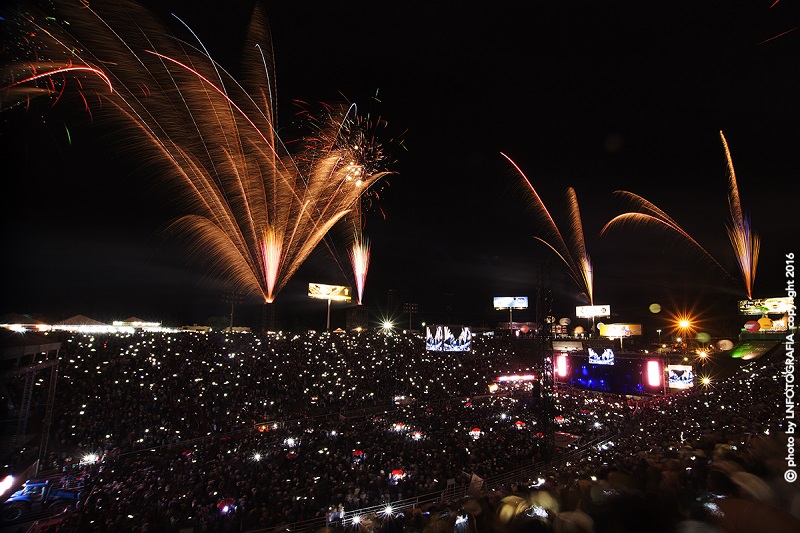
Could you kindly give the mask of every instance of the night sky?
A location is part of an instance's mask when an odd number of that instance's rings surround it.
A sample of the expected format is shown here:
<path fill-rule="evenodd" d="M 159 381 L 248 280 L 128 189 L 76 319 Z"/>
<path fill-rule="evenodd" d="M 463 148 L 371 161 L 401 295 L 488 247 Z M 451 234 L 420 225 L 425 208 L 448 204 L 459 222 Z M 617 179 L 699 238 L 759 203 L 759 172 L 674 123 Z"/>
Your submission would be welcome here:
<path fill-rule="evenodd" d="M 745 2 L 499 2 L 467 7 L 463 2 L 327 2 L 319 6 L 301 2 L 264 2 L 271 26 L 277 73 L 279 124 L 292 127 L 297 110 L 294 101 L 332 102 L 344 95 L 364 112 L 387 120 L 386 135 L 403 138 L 403 147 L 393 145 L 393 174 L 378 185 L 380 199 L 368 213 L 365 231 L 373 246 L 364 300 L 374 320 L 386 314 L 388 289 L 397 289 L 399 302 L 419 303 L 421 318 L 493 326 L 509 316 L 492 308 L 492 296 L 536 296 L 540 267 L 550 273 L 540 281 L 552 287 L 554 315 L 574 317 L 574 306 L 586 304 L 557 256 L 532 237 L 542 233 L 527 190 L 501 152 L 518 163 L 567 237 L 565 190 L 576 189 L 587 248 L 594 263 L 595 303 L 611 305 L 615 321 L 645 322 L 651 328 L 668 313 L 690 308 L 705 315 L 710 331 L 736 320 L 735 301 L 744 297 L 742 283 L 728 278 L 677 235 L 651 228 L 618 228 L 600 237 L 602 225 L 632 207 L 611 194 L 617 189 L 638 193 L 667 212 L 738 280 L 739 276 L 728 236 L 727 169 L 719 131 L 723 130 L 730 147 L 744 210 L 763 241 L 754 297 L 784 296 L 784 253 L 798 252 L 797 160 L 800 118 L 800 29 L 775 38 L 800 24 L 785 1 Z M 146 168 L 116 150 L 129 134 L 93 126 L 82 112 L 61 104 L 0 111 L 4 189 L 1 196 L 4 243 L 1 313 L 26 313 L 57 321 L 79 313 L 105 321 L 135 316 L 172 325 L 200 323 L 210 316 L 227 316 L 226 289 L 192 261 L 181 243 L 164 238 L 160 230 L 174 216 L 175 206 L 157 184 L 158 169 Z M 243 32 L 254 2 L 153 1 L 174 32 L 187 35 L 168 15 L 178 14 L 198 35 L 215 58 L 236 73 Z M 284 325 L 325 328 L 325 303 L 306 298 L 308 282 L 353 285 L 345 241 L 334 231 L 327 247 L 319 248 L 276 298 L 276 314 Z M 259 326 L 261 304 L 248 298 L 237 310 L 237 323 Z M 653 316 L 646 310 L 653 301 L 662 304 L 663 316 Z M 514 314 L 516 320 L 533 320 L 533 307 Z"/>

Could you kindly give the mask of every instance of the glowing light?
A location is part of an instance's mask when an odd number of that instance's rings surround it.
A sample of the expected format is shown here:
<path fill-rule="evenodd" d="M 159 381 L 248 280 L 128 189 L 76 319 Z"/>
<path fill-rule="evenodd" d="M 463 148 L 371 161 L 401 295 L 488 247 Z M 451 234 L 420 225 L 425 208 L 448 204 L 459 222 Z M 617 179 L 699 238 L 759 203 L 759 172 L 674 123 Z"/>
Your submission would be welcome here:
<path fill-rule="evenodd" d="M 524 374 L 522 375 L 509 375 L 499 376 L 497 379 L 498 382 L 508 382 L 529 381 L 533 381 L 538 378 L 533 374 Z"/>
<path fill-rule="evenodd" d="M 661 382 L 661 370 L 659 362 L 651 360 L 647 362 L 647 369 L 648 385 L 652 387 L 660 386 Z"/>
<path fill-rule="evenodd" d="M 567 355 L 562 354 L 557 357 L 557 375 L 562 378 L 567 376 Z"/>
<path fill-rule="evenodd" d="M 0 483 L 0 497 L 4 494 L 13 486 L 14 482 L 14 477 L 11 475 L 7 475 Z"/>
<path fill-rule="evenodd" d="M 391 505 L 387 505 L 382 511 L 382 515 L 383 514 L 386 516 L 391 516 L 393 513 L 393 508 Z"/>
<path fill-rule="evenodd" d="M 95 463 L 99 460 L 99 456 L 95 454 L 87 454 L 82 457 L 81 462 L 83 464 L 91 464 Z"/>

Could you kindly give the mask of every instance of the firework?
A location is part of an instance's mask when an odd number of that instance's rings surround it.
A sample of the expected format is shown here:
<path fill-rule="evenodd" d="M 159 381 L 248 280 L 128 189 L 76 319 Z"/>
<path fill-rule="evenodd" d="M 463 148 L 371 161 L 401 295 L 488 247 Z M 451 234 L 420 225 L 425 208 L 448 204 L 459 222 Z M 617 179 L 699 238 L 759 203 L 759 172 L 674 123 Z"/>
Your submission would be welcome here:
<path fill-rule="evenodd" d="M 727 227 L 728 233 L 741 274 L 747 298 L 751 300 L 760 246 L 759 238 L 751 229 L 749 219 L 742 214 L 741 205 L 735 174 L 729 149 L 723 133 L 720 132 L 728 166 L 729 186 L 728 198 L 732 225 Z M 660 229 L 666 229 L 679 235 L 696 250 L 700 251 L 704 258 L 715 265 L 730 279 L 736 280 L 719 262 L 669 215 L 649 201 L 631 192 L 625 191 L 614 191 L 615 195 L 622 196 L 633 204 L 637 211 L 624 213 L 613 218 L 604 226 L 600 233 L 602 236 L 610 228 L 625 225 L 651 226 Z"/>
<path fill-rule="evenodd" d="M 276 87 L 268 27 L 262 8 L 257 5 L 246 33 L 242 82 L 236 80 L 210 56 L 202 42 L 192 32 L 192 43 L 170 36 L 157 20 L 136 4 L 120 3 L 96 8 L 85 2 L 64 2 L 60 12 L 69 22 L 69 31 L 63 26 L 39 31 L 37 37 L 68 65 L 80 64 L 103 73 L 102 80 L 109 80 L 115 91 L 99 95 L 134 132 L 125 138 L 130 147 L 149 157 L 147 162 L 159 171 L 189 209 L 168 227 L 191 239 L 194 254 L 212 270 L 270 303 L 334 225 L 356 208 L 359 197 L 384 174 L 379 144 L 363 132 L 353 106 L 329 107 L 329 112 L 315 124 L 315 134 L 294 146 L 291 152 L 278 136 L 275 112 Z M 42 88 L 30 74 L 26 83 L 30 92 Z M 35 57 L 30 57 L 31 70 L 36 73 Z M 13 87 L 6 83 L 5 94 Z"/>
<path fill-rule="evenodd" d="M 316 134 L 309 142 L 309 148 L 304 155 L 311 161 L 332 150 L 351 150 L 360 162 L 354 165 L 351 175 L 346 178 L 357 186 L 361 186 L 362 176 L 378 173 L 390 163 L 389 154 L 384 147 L 395 144 L 402 145 L 402 139 L 379 140 L 374 133 L 388 124 L 379 117 L 375 120 L 358 113 L 356 105 L 352 103 L 347 109 L 326 104 L 320 104 L 322 110 L 312 111 L 307 104 L 300 102 L 301 110 L 299 115 L 305 117 L 313 127 Z M 361 195 L 355 205 L 347 214 L 342 225 L 348 237 L 352 238 L 352 244 L 348 251 L 358 296 L 358 304 L 362 304 L 370 257 L 370 244 L 363 231 L 366 221 L 365 212 L 376 204 L 379 197 L 376 186 Z M 337 128 L 326 128 L 320 121 L 320 116 L 332 123 L 334 117 L 344 116 Z M 334 257 L 338 256 L 335 251 L 335 244 L 326 240 L 326 244 Z"/>
<path fill-rule="evenodd" d="M 350 256 L 357 290 L 358 304 L 361 305 L 370 259 L 370 247 L 369 240 L 361 234 L 357 233 L 354 238 L 354 242 L 350 251 Z"/>
<path fill-rule="evenodd" d="M 729 186 L 728 196 L 731 219 L 731 225 L 727 227 L 728 235 L 731 242 L 747 295 L 748 299 L 752 299 L 753 288 L 760 249 L 760 239 L 752 230 L 749 219 L 742 212 L 741 205 L 735 173 L 728 144 L 722 131 L 719 131 L 725 153 L 728 170 Z"/>
<path fill-rule="evenodd" d="M 589 301 L 589 305 L 593 305 L 593 273 L 591 261 L 586 249 L 577 196 L 573 188 L 567 189 L 567 197 L 569 212 L 569 246 L 564 239 L 555 222 L 528 178 L 510 157 L 504 154 L 500 154 L 509 161 L 522 178 L 532 193 L 532 206 L 539 216 L 545 231 L 545 238 L 534 236 L 534 238 L 548 246 L 564 263 L 568 268 L 570 276 L 581 289 Z"/>

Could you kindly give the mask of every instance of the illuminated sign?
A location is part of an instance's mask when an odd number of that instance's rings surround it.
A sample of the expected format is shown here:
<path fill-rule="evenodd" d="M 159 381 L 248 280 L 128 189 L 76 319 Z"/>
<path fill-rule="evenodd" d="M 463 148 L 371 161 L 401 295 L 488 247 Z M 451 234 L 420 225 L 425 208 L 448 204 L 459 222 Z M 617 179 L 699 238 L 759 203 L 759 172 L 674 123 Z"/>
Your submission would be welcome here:
<path fill-rule="evenodd" d="M 638 336 L 642 335 L 642 329 L 641 324 L 626 324 L 617 323 L 613 324 L 599 324 L 599 332 L 600 336 L 612 338 L 630 337 L 634 335 Z"/>
<path fill-rule="evenodd" d="M 583 348 L 583 343 L 580 341 L 573 341 L 557 339 L 552 340 L 552 349 L 555 351 L 566 352 L 582 350 Z"/>
<path fill-rule="evenodd" d="M 772 298 L 749 300 L 739 300 L 738 305 L 739 313 L 746 315 L 779 314 L 784 314 L 794 307 L 794 302 L 792 297 L 777 297 Z"/>
<path fill-rule="evenodd" d="M 576 317 L 581 318 L 604 317 L 610 317 L 610 305 L 598 305 L 596 306 L 576 306 Z"/>
<path fill-rule="evenodd" d="M 308 290 L 308 296 L 312 298 L 327 300 L 347 302 L 351 302 L 350 288 L 345 286 L 336 286 L 317 283 L 309 283 Z"/>
<path fill-rule="evenodd" d="M 666 367 L 668 378 L 668 387 L 674 389 L 685 389 L 694 386 L 694 375 L 692 366 L 688 365 L 669 365 Z"/>
<path fill-rule="evenodd" d="M 522 297 L 494 297 L 493 300 L 495 309 L 504 309 L 508 308 L 515 309 L 524 309 L 528 308 L 528 296 Z"/>

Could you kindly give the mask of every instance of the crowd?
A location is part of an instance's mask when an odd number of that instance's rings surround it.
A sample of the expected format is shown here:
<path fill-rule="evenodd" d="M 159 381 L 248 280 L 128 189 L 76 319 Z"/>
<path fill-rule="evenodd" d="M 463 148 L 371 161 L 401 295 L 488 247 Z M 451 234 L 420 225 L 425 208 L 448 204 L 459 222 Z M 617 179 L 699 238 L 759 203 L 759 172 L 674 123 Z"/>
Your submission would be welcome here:
<path fill-rule="evenodd" d="M 515 480 L 469 498 L 420 507 L 402 516 L 384 516 L 369 527 L 382 530 L 455 531 L 739 531 L 740 500 L 759 505 L 789 525 L 800 516 L 798 493 L 781 478 L 782 395 L 779 362 L 753 362 L 725 381 L 647 400 L 559 388 L 550 407 L 535 391 L 523 389 L 488 392 L 493 376 L 533 371 L 520 364 L 514 344 L 504 339 L 476 338 L 471 353 L 426 352 L 420 337 L 366 333 L 355 335 L 141 334 L 65 336 L 48 465 L 58 468 L 84 460 L 92 471 L 91 494 L 81 511 L 59 525 L 62 531 L 134 532 L 213 531 L 268 529 L 313 518 L 345 526 L 347 512 L 443 491 L 477 480 L 488 480 L 537 464 L 551 452 L 543 440 L 551 430 L 579 438 L 569 449 L 600 436 L 608 437 L 567 463 L 550 463 L 529 480 Z"/>

